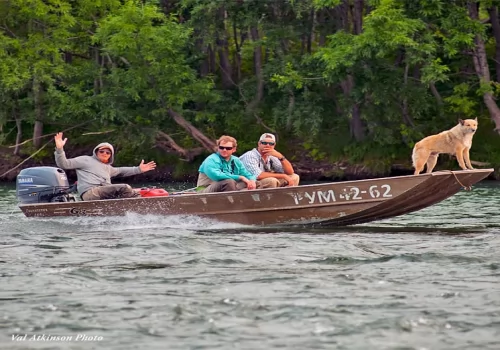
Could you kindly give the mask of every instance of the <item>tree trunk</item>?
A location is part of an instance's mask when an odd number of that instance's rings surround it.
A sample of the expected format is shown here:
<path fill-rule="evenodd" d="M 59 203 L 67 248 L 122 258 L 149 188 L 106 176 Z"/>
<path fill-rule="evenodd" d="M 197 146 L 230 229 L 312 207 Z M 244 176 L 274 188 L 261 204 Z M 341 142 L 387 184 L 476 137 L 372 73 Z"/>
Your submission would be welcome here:
<path fill-rule="evenodd" d="M 163 13 L 168 16 L 170 13 L 174 11 L 175 6 L 175 2 L 170 0 L 160 0 L 160 6 L 162 10 Z"/>
<path fill-rule="evenodd" d="M 310 53 L 311 53 L 312 48 L 312 44 L 314 40 L 316 24 L 316 12 L 313 8 L 310 12 L 310 22 L 311 20 L 309 31 L 307 38 L 307 52 Z"/>
<path fill-rule="evenodd" d="M 295 105 L 295 96 L 293 88 L 289 87 L 288 90 L 289 97 L 289 101 L 287 110 L 288 114 L 286 126 L 286 131 L 291 131 L 293 127 L 293 122 L 294 118 L 293 117 L 293 113 Z"/>
<path fill-rule="evenodd" d="M 12 112 L 13 116 L 14 121 L 15 119 L 17 129 L 17 133 L 16 137 L 15 146 L 13 154 L 19 156 L 20 154 L 20 144 L 22 140 L 22 123 L 21 118 L 19 114 L 18 103 L 19 102 L 15 101 L 14 104 Z"/>
<path fill-rule="evenodd" d="M 218 50 L 219 61 L 221 76 L 221 83 L 223 89 L 230 89 L 233 85 L 231 74 L 231 66 L 229 58 L 229 53 L 227 40 L 223 39 L 217 40 Z"/>
<path fill-rule="evenodd" d="M 199 67 L 199 72 L 201 77 L 206 77 L 209 73 L 209 61 L 210 59 L 208 53 L 208 46 L 204 44 L 203 38 L 201 36 L 201 32 L 200 34 L 198 30 L 195 36 L 196 36 L 195 45 L 196 49 L 203 54 L 203 59 Z"/>
<path fill-rule="evenodd" d="M 240 40 L 238 43 L 238 32 L 237 28 L 236 23 L 233 23 L 233 38 L 235 46 L 234 58 L 234 62 L 233 64 L 235 72 L 236 79 L 235 83 L 238 84 L 241 80 L 241 61 L 242 63 L 241 54 L 241 49 L 247 36 L 247 33 L 243 32 L 240 35 Z"/>
<path fill-rule="evenodd" d="M 205 152 L 205 148 L 201 147 L 196 148 L 192 149 L 186 149 L 180 146 L 175 142 L 171 136 L 161 131 L 157 131 L 156 145 L 167 151 L 173 151 L 178 154 L 186 160 L 191 161 L 197 156 Z"/>
<path fill-rule="evenodd" d="M 209 68 L 209 73 L 210 73 L 214 74 L 216 71 L 216 55 L 214 49 L 210 43 L 207 47 L 208 54 Z"/>
<path fill-rule="evenodd" d="M 70 52 L 68 52 L 64 51 L 64 62 L 68 64 L 72 64 L 73 62 L 73 54 Z"/>
<path fill-rule="evenodd" d="M 354 4 L 352 9 L 353 25 L 353 33 L 357 35 L 362 33 L 362 28 L 363 12 L 364 0 L 354 0 Z"/>
<path fill-rule="evenodd" d="M 43 134 L 43 118 L 44 120 L 43 111 L 43 94 L 42 87 L 39 81 L 35 78 L 34 78 L 32 87 L 34 103 L 35 111 L 35 120 L 33 134 L 33 144 L 35 148 L 39 148 L 42 142 L 41 137 Z"/>
<path fill-rule="evenodd" d="M 99 95 L 101 91 L 102 85 L 101 87 L 102 81 L 102 66 L 103 62 L 102 57 L 101 57 L 99 48 L 95 46 L 93 46 L 89 49 L 91 50 L 91 54 L 94 58 L 95 64 L 96 66 L 100 66 L 101 68 L 99 71 L 99 76 L 95 78 L 94 79 L 94 96 Z"/>
<path fill-rule="evenodd" d="M 262 69 L 262 49 L 261 45 L 256 45 L 254 49 L 254 73 L 256 77 L 257 81 L 257 85 L 256 94 L 255 98 L 248 104 L 247 109 L 250 112 L 254 110 L 262 100 L 264 93 L 264 81 Z M 250 34 L 253 41 L 257 43 L 260 39 L 259 32 L 255 26 L 250 29 Z"/>
<path fill-rule="evenodd" d="M 222 7 L 218 10 L 217 21 L 218 31 L 216 41 L 217 48 L 217 52 L 219 57 L 219 62 L 221 74 L 221 83 L 223 89 L 230 89 L 234 84 L 232 78 L 232 71 L 229 54 L 227 35 L 225 27 L 225 17 L 226 13 L 224 7 Z"/>
<path fill-rule="evenodd" d="M 307 37 L 306 34 L 303 34 L 300 36 L 301 40 L 301 45 L 300 56 L 303 56 L 305 54 L 306 46 Z"/>
<path fill-rule="evenodd" d="M 403 98 L 402 105 L 402 110 L 403 120 L 406 125 L 414 127 L 415 126 L 412 118 L 410 115 L 408 105 L 408 100 L 406 96 Z M 409 69 L 409 64 L 407 63 L 405 67 L 404 74 L 404 87 L 407 92 L 408 79 Z"/>
<path fill-rule="evenodd" d="M 287 54 L 289 50 L 288 51 L 289 41 L 286 39 L 280 39 L 279 41 L 280 45 L 281 46 L 279 46 L 284 56 L 285 55 Z"/>
<path fill-rule="evenodd" d="M 441 96 L 434 83 L 430 83 L 430 89 L 435 98 L 436 98 L 436 103 L 437 101 L 438 105 L 442 105 L 443 103 L 442 97 Z"/>
<path fill-rule="evenodd" d="M 349 8 L 348 0 L 343 0 L 339 5 L 334 8 L 335 17 L 336 17 L 334 22 L 333 20 L 334 26 L 334 32 L 336 32 L 340 30 L 345 30 L 346 32 L 350 32 L 349 23 Z"/>
<path fill-rule="evenodd" d="M 318 15 L 319 35 L 319 40 L 318 44 L 320 47 L 324 47 L 326 43 L 326 39 L 325 26 L 327 14 L 327 10 L 323 8 L 324 9 L 319 10 Z"/>
<path fill-rule="evenodd" d="M 352 134 L 357 142 L 361 142 L 364 140 L 365 136 L 365 129 L 364 124 L 361 118 L 361 111 L 359 103 L 355 103 L 352 108 L 352 117 L 350 121 L 350 125 Z"/>
<path fill-rule="evenodd" d="M 177 124 L 183 128 L 196 140 L 207 150 L 211 152 L 214 152 L 216 148 L 216 142 L 206 136 L 199 130 L 195 127 L 188 121 L 179 114 L 170 108 L 168 110 L 168 114 Z"/>
<path fill-rule="evenodd" d="M 398 49 L 397 52 L 394 65 L 396 66 L 394 67 L 401 67 L 399 66 L 403 63 L 405 56 L 405 50 L 403 49 Z"/>
<path fill-rule="evenodd" d="M 478 35 L 476 35 L 474 40 L 475 46 L 473 50 L 473 62 L 476 73 L 482 85 L 490 85 L 491 81 L 484 40 Z M 492 120 L 495 124 L 495 131 L 500 132 L 500 110 L 491 91 L 487 91 L 483 93 L 483 99 Z M 472 19 L 478 21 L 479 4 L 474 2 L 469 2 L 467 4 L 469 15 Z"/>
<path fill-rule="evenodd" d="M 498 17 L 498 10 L 497 6 L 493 6 L 488 9 L 493 35 L 495 39 L 495 61 L 496 81 L 500 83 L 500 23 Z"/>
<path fill-rule="evenodd" d="M 345 80 L 341 82 L 341 86 L 346 99 L 352 103 L 351 107 L 349 123 L 351 136 L 358 142 L 364 141 L 365 136 L 365 127 L 361 117 L 361 110 L 360 103 L 354 100 L 353 99 L 352 92 L 355 86 L 354 77 L 350 74 L 348 74 Z M 347 31 L 352 31 L 354 35 L 360 34 L 362 29 L 362 10 L 363 0 L 355 0 L 355 5 L 351 16 L 353 21 L 352 30 L 349 19 L 349 13 L 350 9 L 349 0 L 344 0 L 338 7 L 339 24 L 343 24 L 343 29 Z M 361 9 L 359 9 L 360 3 L 361 5 Z"/>
<path fill-rule="evenodd" d="M 364 125 L 361 118 L 361 112 L 360 107 L 358 102 L 352 101 L 351 114 L 349 121 L 351 136 L 353 136 L 356 141 L 359 142 L 363 141 L 365 137 L 365 130 Z M 354 81 L 353 76 L 349 74 L 345 80 L 341 84 L 342 89 L 344 94 L 349 101 L 353 100 L 352 99 L 352 91 L 354 87 Z"/>

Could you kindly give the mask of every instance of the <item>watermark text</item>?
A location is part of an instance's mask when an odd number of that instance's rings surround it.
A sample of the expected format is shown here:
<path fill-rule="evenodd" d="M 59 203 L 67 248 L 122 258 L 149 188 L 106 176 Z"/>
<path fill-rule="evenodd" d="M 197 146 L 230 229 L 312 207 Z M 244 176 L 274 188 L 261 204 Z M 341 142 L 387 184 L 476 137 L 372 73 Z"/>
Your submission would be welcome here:
<path fill-rule="evenodd" d="M 74 335 L 62 335 L 44 334 L 46 333 L 38 334 L 29 334 L 26 333 L 22 334 L 12 334 L 11 340 L 15 342 L 97 342 L 105 340 L 103 336 L 95 335 L 90 335 L 81 333 Z"/>

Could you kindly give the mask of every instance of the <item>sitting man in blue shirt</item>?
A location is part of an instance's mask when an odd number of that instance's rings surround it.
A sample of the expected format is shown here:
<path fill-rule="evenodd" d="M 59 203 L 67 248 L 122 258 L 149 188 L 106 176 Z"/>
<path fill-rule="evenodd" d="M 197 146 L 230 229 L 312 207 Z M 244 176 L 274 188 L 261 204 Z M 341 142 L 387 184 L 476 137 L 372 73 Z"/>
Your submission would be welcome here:
<path fill-rule="evenodd" d="M 240 159 L 248 171 L 257 178 L 257 188 L 270 188 L 292 186 L 298 186 L 300 181 L 299 175 L 295 174 L 292 164 L 280 152 L 275 149 L 276 139 L 274 135 L 270 133 L 263 133 L 259 139 L 257 147 L 243 154 Z"/>
<path fill-rule="evenodd" d="M 256 177 L 248 172 L 240 160 L 233 155 L 237 147 L 237 141 L 233 137 L 224 135 L 217 140 L 218 152 L 210 155 L 204 160 L 199 169 L 199 174 L 197 184 L 197 189 L 204 193 L 234 191 L 245 189 L 252 190 L 256 188 Z"/>

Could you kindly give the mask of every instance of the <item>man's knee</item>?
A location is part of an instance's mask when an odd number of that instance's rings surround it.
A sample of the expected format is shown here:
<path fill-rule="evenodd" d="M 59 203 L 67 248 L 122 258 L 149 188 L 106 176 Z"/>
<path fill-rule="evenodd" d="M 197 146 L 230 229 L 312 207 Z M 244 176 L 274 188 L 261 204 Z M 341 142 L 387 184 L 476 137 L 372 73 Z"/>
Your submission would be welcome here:
<path fill-rule="evenodd" d="M 221 192 L 236 191 L 237 189 L 237 182 L 234 180 L 230 179 L 226 179 L 221 181 L 215 182 L 211 184 L 203 190 L 200 192 L 205 193 Z"/>
<path fill-rule="evenodd" d="M 237 183 L 235 180 L 231 179 L 227 179 L 219 182 L 220 186 L 220 192 L 236 191 L 237 189 Z"/>
<path fill-rule="evenodd" d="M 300 176 L 296 174 L 289 175 L 292 177 L 292 178 L 294 182 L 294 185 L 297 186 L 299 185 L 300 181 Z"/>
<path fill-rule="evenodd" d="M 94 187 L 87 191 L 81 196 L 84 201 L 93 200 L 115 199 L 120 198 L 131 198 L 138 197 L 141 195 L 136 191 L 128 184 L 115 184 L 111 185 L 100 186 Z"/>
<path fill-rule="evenodd" d="M 100 195 L 98 191 L 98 187 L 94 187 L 86 191 L 82 194 L 81 195 L 82 200 L 87 201 L 93 200 L 97 200 L 101 199 Z"/>
<path fill-rule="evenodd" d="M 289 175 L 290 179 L 291 177 L 293 181 L 293 186 L 298 186 L 300 181 L 300 177 L 296 174 Z M 285 179 L 280 179 L 280 187 L 284 187 L 289 186 L 288 181 L 284 180 Z"/>
<path fill-rule="evenodd" d="M 117 197 L 120 198 L 130 198 L 139 197 L 140 195 L 138 192 L 133 189 L 130 185 L 126 184 L 120 184 L 115 186 L 119 186 L 117 192 Z"/>
<path fill-rule="evenodd" d="M 264 188 L 275 188 L 280 186 L 280 183 L 278 179 L 273 177 L 270 177 L 257 181 L 257 188 L 261 189 Z"/>
<path fill-rule="evenodd" d="M 246 183 L 242 181 L 238 181 L 236 184 L 236 190 L 238 191 L 245 190 L 247 189 L 247 185 Z"/>

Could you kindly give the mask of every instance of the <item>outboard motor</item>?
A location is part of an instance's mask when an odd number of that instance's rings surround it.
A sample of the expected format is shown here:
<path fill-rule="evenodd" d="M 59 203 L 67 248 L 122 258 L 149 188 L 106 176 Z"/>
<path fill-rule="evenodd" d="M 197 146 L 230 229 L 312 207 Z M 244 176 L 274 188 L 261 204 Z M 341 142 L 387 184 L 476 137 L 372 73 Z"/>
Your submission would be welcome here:
<path fill-rule="evenodd" d="M 16 195 L 20 203 L 39 203 L 75 201 L 75 197 L 69 193 L 76 191 L 76 185 L 70 187 L 65 171 L 59 168 L 46 166 L 35 167 L 24 169 L 18 174 L 16 181 Z"/>

